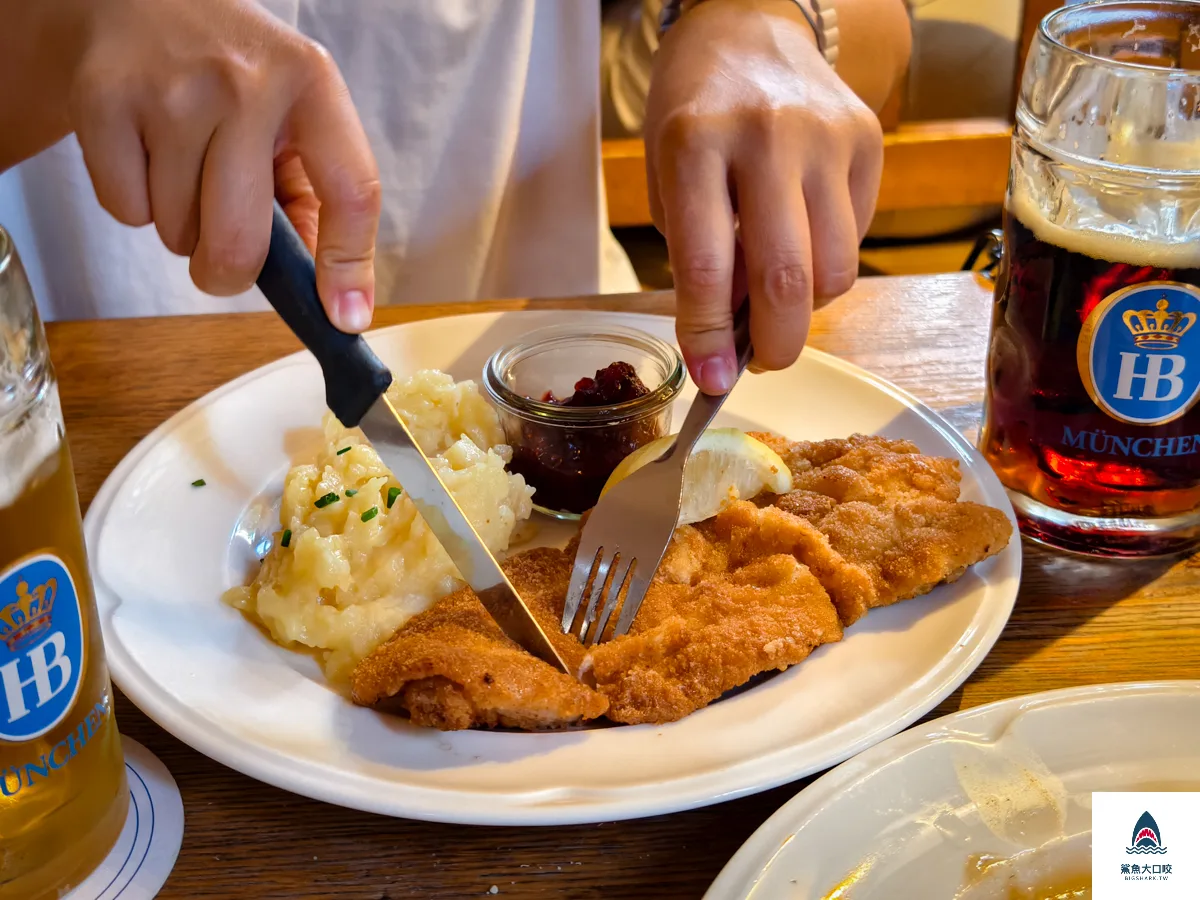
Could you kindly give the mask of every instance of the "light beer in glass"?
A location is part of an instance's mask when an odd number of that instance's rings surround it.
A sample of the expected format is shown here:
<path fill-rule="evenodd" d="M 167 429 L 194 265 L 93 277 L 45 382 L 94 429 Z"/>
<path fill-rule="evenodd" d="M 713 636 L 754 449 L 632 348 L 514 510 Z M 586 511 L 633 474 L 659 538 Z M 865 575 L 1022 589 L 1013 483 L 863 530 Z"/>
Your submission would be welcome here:
<path fill-rule="evenodd" d="M 64 432 L 58 392 L 41 325 L 23 269 L 9 236 L 0 228 L 0 900 L 37 900 L 59 896 L 84 879 L 109 852 L 124 826 L 129 799 L 120 740 L 113 715 L 111 693 L 89 573 L 71 459 Z"/>

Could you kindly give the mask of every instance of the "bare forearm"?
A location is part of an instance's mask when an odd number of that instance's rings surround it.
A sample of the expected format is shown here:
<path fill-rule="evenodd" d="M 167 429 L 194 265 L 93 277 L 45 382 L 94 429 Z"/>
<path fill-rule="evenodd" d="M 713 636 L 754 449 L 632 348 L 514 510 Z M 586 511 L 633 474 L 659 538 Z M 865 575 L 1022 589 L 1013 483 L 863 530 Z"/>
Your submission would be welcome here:
<path fill-rule="evenodd" d="M 838 0 L 837 13 L 839 32 L 839 54 L 837 72 L 851 89 L 876 113 L 880 110 L 907 68 L 911 51 L 911 27 L 903 0 Z"/>
<path fill-rule="evenodd" d="M 878 114 L 907 69 L 911 50 L 911 26 L 904 0 L 837 0 L 838 51 L 837 72 L 845 84 L 869 107 Z M 697 4 L 689 16 L 711 13 L 711 5 L 732 7 L 747 15 L 765 14 L 770 18 L 781 17 L 802 26 L 808 38 L 815 44 L 816 37 L 800 9 L 809 7 L 808 0 L 710 0 Z M 739 48 L 731 43 L 729 51 L 736 54 Z"/>
<path fill-rule="evenodd" d="M 71 79 L 82 50 L 84 27 L 73 0 L 0 0 L 0 20 L 6 24 L 0 31 L 0 139 L 0 172 L 37 153 L 70 132 L 68 104 Z"/>

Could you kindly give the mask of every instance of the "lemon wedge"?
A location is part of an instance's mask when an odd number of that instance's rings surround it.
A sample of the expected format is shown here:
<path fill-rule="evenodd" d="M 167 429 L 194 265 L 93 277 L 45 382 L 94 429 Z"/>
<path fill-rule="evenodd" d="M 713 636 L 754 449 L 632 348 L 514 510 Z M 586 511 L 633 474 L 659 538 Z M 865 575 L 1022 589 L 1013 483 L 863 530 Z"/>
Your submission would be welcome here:
<path fill-rule="evenodd" d="M 725 506 L 734 501 L 751 499 L 762 492 L 785 493 L 792 489 L 791 473 L 780 456 L 764 444 L 736 428 L 707 429 L 699 438 L 686 465 L 684 481 L 680 524 L 692 524 L 713 517 Z M 674 439 L 673 435 L 658 439 L 639 448 L 621 462 L 606 482 L 601 497 L 617 483 L 666 452 Z"/>

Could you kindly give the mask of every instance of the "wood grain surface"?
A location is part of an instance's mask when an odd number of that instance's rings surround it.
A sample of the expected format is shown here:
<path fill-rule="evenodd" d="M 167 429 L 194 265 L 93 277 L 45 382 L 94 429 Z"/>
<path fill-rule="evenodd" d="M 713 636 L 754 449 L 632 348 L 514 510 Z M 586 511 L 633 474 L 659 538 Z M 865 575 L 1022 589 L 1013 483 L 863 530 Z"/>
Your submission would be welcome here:
<path fill-rule="evenodd" d="M 709 808 L 639 821 L 559 828 L 473 828 L 394 820 L 318 803 L 266 786 L 216 764 L 171 737 L 119 696 L 117 710 L 121 730 L 146 745 L 169 766 L 182 792 L 187 817 L 183 849 L 162 898 L 448 898 L 493 896 L 543 898 L 698 898 L 741 843 L 804 783 Z M 1013 616 L 998 644 L 970 679 L 940 706 L 935 715 L 1022 694 L 1090 683 L 1199 677 L 1200 666 L 1200 559 L 1104 564 L 1042 551 L 1027 545 L 1021 593 Z M 48 328 L 84 507 L 122 456 L 164 419 L 231 378 L 299 348 L 272 314 L 50 324 Z M 938 409 L 973 438 L 981 407 L 990 290 L 969 274 L 862 280 L 850 293 L 816 315 L 810 343 L 886 377 Z M 589 302 L 521 301 L 383 309 L 376 318 L 379 325 L 482 310 L 566 306 L 611 307 L 598 297 Z M 672 310 L 670 295 L 648 294 L 616 305 L 659 314 Z"/>

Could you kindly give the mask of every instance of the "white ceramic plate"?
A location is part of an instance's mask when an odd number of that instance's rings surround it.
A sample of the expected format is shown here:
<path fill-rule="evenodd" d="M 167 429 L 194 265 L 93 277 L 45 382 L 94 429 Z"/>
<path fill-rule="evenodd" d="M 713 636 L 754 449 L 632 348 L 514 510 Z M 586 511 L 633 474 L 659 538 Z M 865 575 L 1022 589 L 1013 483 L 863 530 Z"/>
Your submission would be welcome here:
<path fill-rule="evenodd" d="M 806 663 L 669 726 L 618 727 L 545 734 L 431 731 L 353 705 L 328 685 L 311 658 L 277 647 L 219 597 L 253 570 L 256 541 L 274 528 L 279 493 L 289 463 L 310 456 L 318 442 L 324 392 L 318 368 L 308 354 L 297 354 L 244 376 L 186 408 L 145 439 L 112 473 L 88 512 L 86 530 L 109 662 L 115 682 L 139 707 L 169 732 L 212 758 L 260 780 L 313 798 L 388 815 L 462 823 L 535 824 L 591 822 L 658 814 L 714 803 L 781 784 L 830 766 L 899 731 L 928 711 L 964 680 L 993 645 L 1011 612 L 1020 573 L 1020 542 L 955 582 L 922 598 L 873 612 L 839 643 L 819 649 Z M 965 496 L 1010 511 L 1006 495 L 985 462 L 950 425 L 897 389 L 835 358 L 808 350 L 788 372 L 744 379 L 728 402 L 718 424 L 774 430 L 800 440 L 872 432 L 913 440 L 927 453 L 955 457 L 963 462 Z M 501 344 L 536 327 L 564 322 L 566 313 L 522 313 L 455 317 L 409 324 L 373 332 L 368 341 L 398 376 L 429 366 L 477 380 L 488 355 Z M 672 340 L 672 320 L 645 316 L 570 313 L 569 320 L 628 324 Z M 200 491 L 189 485 L 202 476 L 208 485 Z"/>
<path fill-rule="evenodd" d="M 813 900 L 836 897 L 840 900 L 986 900 L 1010 896 L 1006 887 L 1090 870 L 1091 791 L 1200 790 L 1200 681 L 1182 681 L 1077 688 L 1021 697 L 951 715 L 893 737 L 816 780 L 759 828 L 720 873 L 704 900 Z M 981 875 L 975 861 L 982 857 L 1002 861 Z"/>

